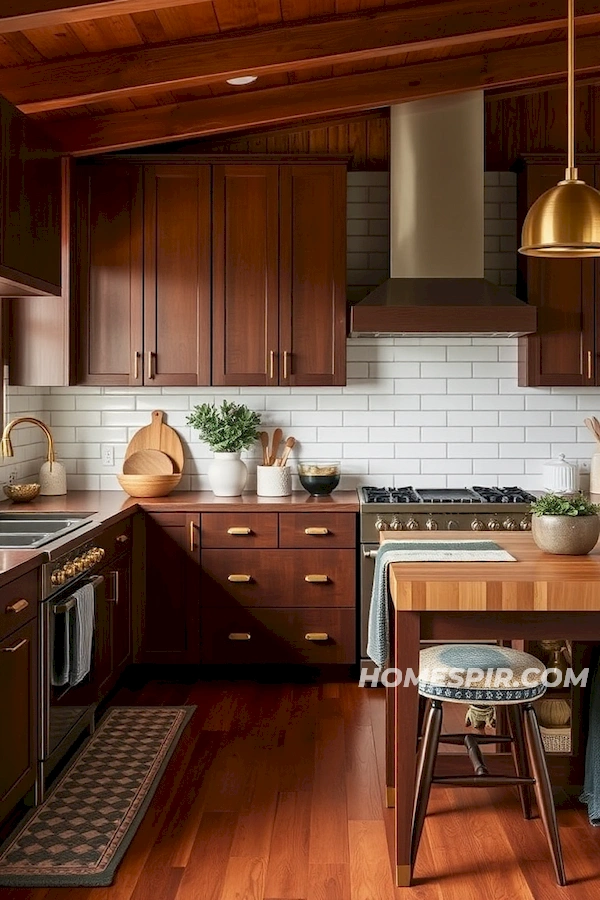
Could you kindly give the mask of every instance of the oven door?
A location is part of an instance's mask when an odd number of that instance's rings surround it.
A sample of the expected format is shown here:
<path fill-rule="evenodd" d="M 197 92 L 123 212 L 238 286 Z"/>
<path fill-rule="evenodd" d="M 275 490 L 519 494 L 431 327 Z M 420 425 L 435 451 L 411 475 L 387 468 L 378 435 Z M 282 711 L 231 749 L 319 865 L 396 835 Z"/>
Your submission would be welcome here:
<path fill-rule="evenodd" d="M 48 760 L 54 756 L 61 756 L 61 748 L 68 747 L 81 731 L 90 724 L 96 701 L 95 678 L 96 660 L 98 655 L 97 636 L 97 622 L 98 610 L 103 608 L 102 595 L 104 588 L 104 578 L 100 576 L 82 578 L 41 603 L 40 614 L 40 760 Z M 93 583 L 95 592 L 95 610 L 91 665 L 89 673 L 76 685 L 69 684 L 69 664 L 72 641 L 73 610 L 75 606 L 73 591 L 87 583 Z"/>

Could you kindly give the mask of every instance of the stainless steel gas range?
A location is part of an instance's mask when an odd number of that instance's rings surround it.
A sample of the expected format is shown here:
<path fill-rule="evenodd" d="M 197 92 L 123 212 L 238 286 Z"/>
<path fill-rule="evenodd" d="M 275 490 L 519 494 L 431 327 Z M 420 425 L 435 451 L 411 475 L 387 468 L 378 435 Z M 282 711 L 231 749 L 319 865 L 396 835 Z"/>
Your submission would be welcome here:
<path fill-rule="evenodd" d="M 368 617 L 374 569 L 373 556 L 379 545 L 379 531 L 386 530 L 398 532 L 419 530 L 440 531 L 465 531 L 482 532 L 531 530 L 530 503 L 536 499 L 534 495 L 517 487 L 475 487 L 461 489 L 415 489 L 411 487 L 389 488 L 364 487 L 359 489 L 361 557 L 361 599 L 360 620 L 362 665 L 368 667 L 373 665 L 366 655 Z"/>

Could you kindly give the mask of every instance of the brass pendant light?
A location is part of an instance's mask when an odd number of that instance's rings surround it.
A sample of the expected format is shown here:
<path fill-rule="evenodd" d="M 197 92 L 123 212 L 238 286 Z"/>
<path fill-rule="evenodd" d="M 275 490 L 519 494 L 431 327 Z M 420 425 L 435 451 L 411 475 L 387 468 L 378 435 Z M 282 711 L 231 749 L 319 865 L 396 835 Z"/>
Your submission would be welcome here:
<path fill-rule="evenodd" d="M 574 0 L 568 0 L 568 158 L 565 179 L 539 197 L 529 209 L 522 228 L 522 245 L 518 252 L 528 256 L 551 258 L 569 258 L 600 257 L 600 192 L 578 179 L 578 171 L 575 165 L 575 55 Z"/>

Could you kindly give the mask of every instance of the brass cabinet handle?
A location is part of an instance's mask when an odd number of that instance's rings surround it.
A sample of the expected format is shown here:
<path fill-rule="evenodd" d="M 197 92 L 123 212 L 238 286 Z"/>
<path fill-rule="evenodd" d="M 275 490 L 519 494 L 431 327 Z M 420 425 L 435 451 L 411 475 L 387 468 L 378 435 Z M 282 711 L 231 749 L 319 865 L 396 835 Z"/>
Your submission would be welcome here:
<path fill-rule="evenodd" d="M 306 535 L 326 535 L 330 533 L 328 528 L 324 527 L 311 527 L 303 529 Z"/>
<path fill-rule="evenodd" d="M 249 535 L 253 532 L 250 527 L 231 527 L 227 529 L 227 534 L 232 535 Z"/>
<path fill-rule="evenodd" d="M 589 349 L 587 352 L 587 374 L 589 380 L 590 378 L 591 381 L 592 375 L 592 353 Z"/>
<path fill-rule="evenodd" d="M 15 601 L 11 604 L 6 606 L 5 611 L 7 613 L 18 613 L 23 611 L 29 607 L 29 601 L 23 598 L 22 598 Z"/>
<path fill-rule="evenodd" d="M 329 576 L 325 574 L 309 574 L 304 577 L 305 582 L 312 583 L 325 583 L 329 582 Z"/>
<path fill-rule="evenodd" d="M 269 354 L 269 376 L 272 381 L 274 379 L 275 371 L 275 351 L 270 349 Z"/>
<path fill-rule="evenodd" d="M 289 374 L 288 369 L 288 361 L 291 354 L 288 350 L 283 350 L 283 379 L 287 379 Z"/>
<path fill-rule="evenodd" d="M 138 350 L 134 354 L 134 380 L 138 381 L 139 377 L 139 364 L 141 355 Z"/>
<path fill-rule="evenodd" d="M 251 633 L 230 633 L 227 638 L 232 641 L 247 641 L 251 640 Z"/>
<path fill-rule="evenodd" d="M 329 635 L 325 632 L 321 633 L 318 632 L 314 633 L 309 633 L 305 634 L 305 640 L 314 642 L 325 641 L 329 640 Z"/>
<path fill-rule="evenodd" d="M 190 552 L 194 552 L 196 548 L 195 536 L 195 532 L 196 524 L 192 519 L 189 524 Z"/>
<path fill-rule="evenodd" d="M 229 582 L 238 583 L 249 583 L 252 579 L 251 575 L 245 574 L 231 574 L 227 576 Z"/>
<path fill-rule="evenodd" d="M 155 375 L 155 369 L 154 362 L 156 357 L 156 353 L 150 350 L 148 352 L 148 379 L 154 379 Z"/>
<path fill-rule="evenodd" d="M 126 534 L 121 534 L 116 537 L 116 542 L 123 544 L 129 541 L 129 536 Z"/>
<path fill-rule="evenodd" d="M 12 653 L 15 652 L 28 643 L 28 639 L 24 638 L 14 646 L 2 648 L 2 652 L 8 652 Z"/>

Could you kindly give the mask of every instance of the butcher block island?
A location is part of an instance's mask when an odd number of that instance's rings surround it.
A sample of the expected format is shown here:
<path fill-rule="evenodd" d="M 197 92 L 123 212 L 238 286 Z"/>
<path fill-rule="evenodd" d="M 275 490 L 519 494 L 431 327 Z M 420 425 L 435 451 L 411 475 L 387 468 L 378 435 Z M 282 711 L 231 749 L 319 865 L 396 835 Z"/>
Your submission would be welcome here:
<path fill-rule="evenodd" d="M 495 533 L 492 541 L 514 557 L 515 562 L 425 562 L 391 563 L 389 569 L 390 619 L 390 665 L 398 667 L 403 673 L 410 669 L 418 671 L 421 642 L 498 641 L 540 655 L 539 642 L 547 640 L 566 641 L 576 676 L 589 662 L 591 643 L 600 641 L 600 547 L 585 557 L 552 556 L 539 551 L 529 533 Z M 410 850 L 419 713 L 418 686 L 409 683 L 388 689 L 386 758 L 388 801 L 395 804 L 395 872 L 398 886 L 411 885 L 413 867 Z M 577 686 L 546 694 L 567 699 L 571 706 L 571 752 L 546 753 L 552 783 L 577 794 L 583 783 L 589 689 L 594 674 L 592 670 L 587 688 Z M 448 753 L 438 757 L 435 775 L 472 773 L 468 757 Z M 510 755 L 496 752 L 490 765 L 491 772 L 505 774 L 513 770 Z M 440 541 L 439 534 L 403 533 L 400 540 Z M 472 532 L 453 532 L 452 540 L 474 541 Z M 380 540 L 399 540 L 399 535 L 384 531 Z"/>

